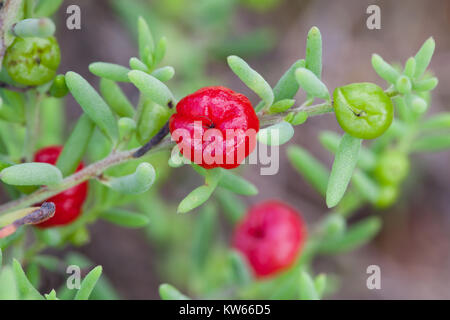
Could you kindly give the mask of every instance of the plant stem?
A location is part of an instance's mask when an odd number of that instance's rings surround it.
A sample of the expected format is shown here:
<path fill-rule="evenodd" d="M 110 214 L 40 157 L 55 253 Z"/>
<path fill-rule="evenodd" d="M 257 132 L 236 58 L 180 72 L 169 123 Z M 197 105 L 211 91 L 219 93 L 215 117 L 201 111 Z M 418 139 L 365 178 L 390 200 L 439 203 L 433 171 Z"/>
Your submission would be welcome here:
<path fill-rule="evenodd" d="M 331 101 L 328 101 L 323 103 L 310 106 L 306 106 L 302 105 L 302 106 L 296 108 L 290 109 L 284 112 L 275 114 L 265 114 L 261 115 L 260 119 L 261 123 L 261 127 L 269 126 L 277 123 L 283 121 L 284 117 L 291 113 L 297 114 L 301 112 L 306 112 L 309 117 L 330 113 L 334 111 L 333 105 Z"/>
<path fill-rule="evenodd" d="M 89 179 L 98 177 L 102 173 L 109 168 L 133 159 L 136 159 L 132 156 L 140 149 L 138 148 L 126 151 L 113 153 L 106 158 L 88 166 L 82 170 L 64 179 L 58 186 L 51 188 L 47 187 L 43 187 L 31 194 L 22 198 L 9 202 L 0 206 L 0 214 L 19 209 L 24 208 L 43 201 L 59 193 L 75 186 Z M 169 147 L 173 145 L 168 137 L 167 137 L 158 144 L 154 146 L 150 152 L 156 152 Z"/>

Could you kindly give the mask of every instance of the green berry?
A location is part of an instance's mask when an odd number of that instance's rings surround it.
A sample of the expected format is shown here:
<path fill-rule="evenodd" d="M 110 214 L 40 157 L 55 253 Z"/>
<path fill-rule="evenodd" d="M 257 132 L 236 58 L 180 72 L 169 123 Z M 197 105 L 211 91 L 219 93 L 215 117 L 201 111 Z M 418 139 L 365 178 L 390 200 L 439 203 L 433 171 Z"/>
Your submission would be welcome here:
<path fill-rule="evenodd" d="M 341 87 L 335 89 L 333 96 L 334 98 L 334 105 L 336 117 L 338 122 L 344 131 L 357 138 L 364 139 L 373 139 L 382 135 L 390 126 L 393 120 L 393 105 L 391 100 L 386 94 L 383 89 L 376 85 L 371 83 L 356 83 Z"/>
<path fill-rule="evenodd" d="M 389 207 L 393 204 L 394 204 L 398 197 L 398 190 L 397 186 L 389 185 L 385 185 L 380 188 L 380 191 L 378 195 L 378 198 L 375 204 L 377 208 L 382 209 L 388 208 Z"/>
<path fill-rule="evenodd" d="M 56 39 L 54 37 L 44 38 L 33 37 L 35 38 L 16 38 L 12 45 L 7 49 L 4 63 L 7 71 L 11 78 L 17 83 L 29 86 L 36 86 L 44 84 L 52 80 L 55 76 L 60 63 L 60 49 Z"/>
<path fill-rule="evenodd" d="M 390 185 L 395 185 L 399 183 L 406 178 L 410 167 L 409 160 L 406 154 L 398 151 L 390 150 L 381 155 L 376 166 L 375 171 L 375 175 L 379 182 L 383 184 Z"/>

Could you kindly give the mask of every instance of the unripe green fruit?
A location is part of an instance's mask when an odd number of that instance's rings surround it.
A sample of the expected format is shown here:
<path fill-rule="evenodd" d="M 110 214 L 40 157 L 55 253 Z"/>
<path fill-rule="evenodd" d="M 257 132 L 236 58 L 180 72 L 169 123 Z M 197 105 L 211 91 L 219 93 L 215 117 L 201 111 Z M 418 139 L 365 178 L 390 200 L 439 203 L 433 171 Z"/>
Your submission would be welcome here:
<path fill-rule="evenodd" d="M 404 153 L 396 151 L 389 151 L 380 156 L 377 165 L 375 169 L 375 175 L 378 180 L 382 183 L 388 185 L 395 185 L 399 183 L 404 180 L 407 175 L 409 171 L 410 166 L 408 157 Z"/>
<path fill-rule="evenodd" d="M 18 36 L 6 52 L 4 64 L 9 75 L 17 83 L 29 86 L 36 86 L 44 84 L 52 80 L 55 76 L 60 63 L 60 49 L 55 37 L 43 38 L 19 38 Z"/>
<path fill-rule="evenodd" d="M 377 201 L 376 200 L 375 206 L 380 209 L 384 209 L 389 207 L 393 204 L 394 204 L 398 197 L 398 189 L 396 186 L 390 185 L 385 185 L 380 188 L 380 190 Z"/>
<path fill-rule="evenodd" d="M 356 83 L 341 87 L 335 89 L 333 96 L 334 100 L 334 106 L 337 120 L 344 131 L 357 138 L 364 139 L 373 139 L 382 135 L 390 126 L 393 120 L 393 105 L 391 100 L 386 94 L 383 89 L 376 85 L 371 83 Z"/>

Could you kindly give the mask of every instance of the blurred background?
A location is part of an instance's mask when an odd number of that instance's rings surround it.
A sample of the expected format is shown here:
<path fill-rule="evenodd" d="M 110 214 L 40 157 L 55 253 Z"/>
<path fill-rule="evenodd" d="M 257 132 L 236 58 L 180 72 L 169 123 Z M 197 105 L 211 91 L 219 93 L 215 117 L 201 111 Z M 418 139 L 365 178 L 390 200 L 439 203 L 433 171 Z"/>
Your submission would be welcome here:
<path fill-rule="evenodd" d="M 136 55 L 135 27 L 138 15 L 145 16 L 157 39 L 164 34 L 168 39 L 168 55 L 163 63 L 175 67 L 176 77 L 168 83 L 179 98 L 205 85 L 224 85 L 247 95 L 255 104 L 257 97 L 245 87 L 227 66 L 225 57 L 233 53 L 243 57 L 273 85 L 293 62 L 304 56 L 307 31 L 315 24 L 321 31 L 324 45 L 323 62 L 323 80 L 331 88 L 353 82 L 370 81 L 385 86 L 370 66 L 371 54 L 376 52 L 389 61 L 405 62 L 430 35 L 436 39 L 436 50 L 431 67 L 441 82 L 434 92 L 431 113 L 450 109 L 450 0 L 425 1 L 305 0 L 73 0 L 66 2 L 58 14 L 58 37 L 62 51 L 61 74 L 73 69 L 98 86 L 98 81 L 88 70 L 89 62 L 105 61 L 127 65 L 129 57 Z M 330 272 L 339 275 L 340 290 L 328 298 L 355 299 L 450 299 L 450 291 L 447 285 L 450 281 L 450 151 L 413 158 L 412 170 L 398 205 L 379 213 L 383 219 L 383 230 L 372 243 L 355 252 L 315 260 L 315 272 Z M 91 243 L 77 250 L 104 267 L 104 272 L 121 297 L 127 299 L 158 299 L 158 285 L 167 280 L 158 263 L 161 249 L 149 240 L 144 232 L 123 229 L 103 222 L 91 226 Z M 301 179 L 288 162 L 283 147 L 280 151 L 280 170 L 276 176 L 260 176 L 258 166 L 246 166 L 243 175 L 259 186 L 259 196 L 243 198 L 249 205 L 264 199 L 279 198 L 300 210 L 310 226 L 326 213 L 325 201 Z M 298 127 L 292 143 L 303 146 L 329 166 L 333 158 L 318 144 L 317 137 L 319 130 L 329 129 L 341 132 L 333 115 L 312 118 L 306 125 Z M 167 202 L 175 205 L 201 180 L 188 168 L 172 170 L 162 192 Z M 69 31 L 65 26 L 65 8 L 71 4 L 80 5 L 82 15 L 82 30 Z M 366 26 L 366 8 L 375 2 L 381 9 L 381 30 L 368 30 Z M 366 286 L 366 267 L 372 264 L 381 266 L 381 290 L 368 290 Z M 75 120 L 82 111 L 70 96 L 67 100 L 69 116 Z M 132 101 L 137 102 L 138 93 L 133 87 L 124 86 Z M 50 288 L 61 279 L 44 278 L 44 286 Z M 373 213 L 371 209 L 365 208 L 354 217 L 359 219 Z M 229 241 L 229 230 L 225 230 L 223 242 Z"/>

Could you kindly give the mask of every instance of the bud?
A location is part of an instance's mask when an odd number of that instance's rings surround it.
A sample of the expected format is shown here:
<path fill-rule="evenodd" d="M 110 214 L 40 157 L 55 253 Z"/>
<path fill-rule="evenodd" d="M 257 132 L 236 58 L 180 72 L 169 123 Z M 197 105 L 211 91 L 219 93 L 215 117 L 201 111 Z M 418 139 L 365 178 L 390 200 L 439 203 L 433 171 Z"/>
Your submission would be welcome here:
<path fill-rule="evenodd" d="M 386 185 L 381 188 L 379 193 L 378 198 L 375 204 L 377 208 L 384 209 L 389 207 L 393 204 L 394 204 L 398 197 L 398 190 L 397 186 L 390 185 Z"/>
<path fill-rule="evenodd" d="M 65 81 L 65 76 L 60 74 L 56 76 L 54 80 L 52 85 L 49 90 L 50 95 L 57 98 L 61 98 L 65 96 L 66 96 L 69 91 Z"/>
<path fill-rule="evenodd" d="M 4 63 L 7 71 L 11 78 L 17 83 L 29 86 L 36 86 L 44 84 L 52 80 L 55 76 L 60 63 L 60 49 L 55 37 L 43 38 L 33 37 L 35 38 L 16 38 L 13 44 L 7 50 Z"/>
<path fill-rule="evenodd" d="M 381 183 L 389 185 L 393 185 L 397 184 L 403 180 L 407 175 L 409 171 L 410 166 L 408 157 L 404 153 L 397 151 L 392 150 L 386 152 L 380 156 L 377 165 L 375 169 L 375 174 L 377 178 Z"/>

